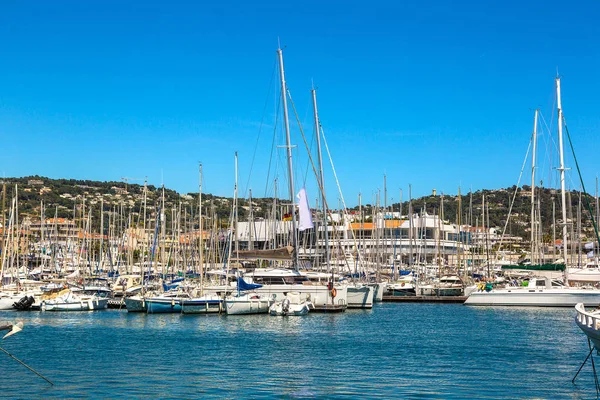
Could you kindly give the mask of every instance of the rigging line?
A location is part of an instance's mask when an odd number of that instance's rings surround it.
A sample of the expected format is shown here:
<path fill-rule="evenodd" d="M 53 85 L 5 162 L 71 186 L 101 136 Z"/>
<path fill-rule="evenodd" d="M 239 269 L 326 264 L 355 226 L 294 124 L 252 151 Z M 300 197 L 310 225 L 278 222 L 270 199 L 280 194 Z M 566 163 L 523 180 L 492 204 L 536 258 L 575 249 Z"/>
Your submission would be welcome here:
<path fill-rule="evenodd" d="M 558 146 L 554 139 L 554 137 L 550 134 L 553 122 L 552 122 L 550 128 L 548 125 L 541 112 L 540 111 L 541 119 L 543 123 L 547 129 L 549 134 L 547 135 L 550 137 L 550 141 L 546 143 L 546 154 L 552 155 L 553 154 L 558 153 Z M 554 182 L 552 178 L 552 168 L 549 168 L 549 186 L 555 186 L 558 182 Z M 549 151 L 547 146 L 553 146 L 554 152 Z M 550 166 L 552 166 L 552 160 L 550 157 Z M 553 114 L 551 122 L 554 118 Z"/>
<path fill-rule="evenodd" d="M 272 144 L 270 153 L 269 162 L 267 173 L 267 177 L 265 185 L 265 197 L 267 197 L 269 183 L 274 151 L 275 151 L 277 139 L 277 130 L 279 119 L 279 113 L 276 111 L 280 109 L 281 100 L 281 96 L 277 96 L 276 108 L 275 117 L 275 123 L 273 129 L 273 133 Z"/>
<path fill-rule="evenodd" d="M 498 248 L 496 255 L 496 261 L 503 244 L 504 238 L 508 225 L 510 217 L 518 191 L 519 191 L 520 183 L 522 177 L 525 169 L 530 150 L 532 149 L 533 134 L 532 134 L 524 160 L 522 166 L 521 170 L 512 200 L 509 208 L 508 213 L 502 233 Z"/>
<path fill-rule="evenodd" d="M 329 215 L 333 222 L 333 215 L 329 206 L 324 189 L 319 178 L 316 167 L 307 142 L 304 132 L 300 123 L 296 109 L 293 101 L 291 97 L 291 94 L 288 89 L 288 93 L 294 114 L 298 123 L 300 132 L 304 143 L 307 149 L 309 162 L 312 167 L 314 173 L 317 181 L 317 185 L 319 189 Z M 331 161 L 331 157 L 325 141 L 325 144 Z M 337 185 L 341 195 L 341 190 L 338 182 Z M 347 214 L 347 210 L 344 202 L 344 207 Z M 305 177 L 304 185 L 306 182 L 306 175 Z M 306 174 L 308 174 L 308 166 L 307 170 Z M 342 195 L 342 202 L 344 200 Z M 337 175 L 336 180 L 337 182 Z"/>
<path fill-rule="evenodd" d="M 589 201 L 587 193 L 582 177 L 577 159 L 575 154 L 574 149 L 569 131 L 567 127 L 566 121 L 563 114 L 563 121 L 567 135 L 568 140 L 571 148 L 574 160 L 576 167 L 581 183 L 583 191 L 586 195 L 584 198 L 586 203 L 586 207 L 588 208 L 596 236 L 596 238 L 600 244 L 600 236 L 598 230 L 597 224 L 594 217 Z"/>
<path fill-rule="evenodd" d="M 261 120 L 253 154 L 249 172 L 245 190 L 243 197 L 246 197 L 247 191 L 249 186 L 250 178 L 252 174 L 254 164 L 258 147 L 260 137 L 265 118 L 266 113 L 266 109 L 269 101 L 269 97 L 271 92 L 272 84 L 274 79 L 277 63 L 277 59 L 275 59 L 271 76 L 271 79 L 268 88 L 267 96 L 266 97 Z"/>
<path fill-rule="evenodd" d="M 311 166 L 318 182 L 319 180 L 318 178 L 319 176 L 314 162 L 305 136 L 304 131 L 300 122 L 298 114 L 291 96 L 291 94 L 288 89 L 288 97 L 290 98 L 290 102 L 299 127 L 300 132 L 308 154 L 308 158 L 307 165 L 309 162 Z M 306 181 L 308 172 L 308 168 L 307 166 L 303 185 L 306 185 Z M 318 185 L 321 192 L 325 195 L 319 181 Z"/>
<path fill-rule="evenodd" d="M 347 216 L 348 212 L 346 204 L 337 175 L 333 162 L 329 148 L 328 143 L 326 139 L 324 131 L 321 126 L 321 132 L 323 139 L 324 144 L 329 158 L 333 173 L 336 183 L 342 204 L 344 208 L 344 215 Z M 358 249 L 358 245 L 354 229 L 351 229 L 353 242 L 356 249 Z M 357 252 L 358 256 L 358 264 L 364 266 L 364 260 L 362 256 L 361 252 Z"/>
<path fill-rule="evenodd" d="M 304 173 L 303 186 L 305 186 L 308 172 L 308 163 L 312 164 L 313 170 L 318 180 L 318 177 L 314 163 L 311 156 L 309 147 L 305 137 L 301 122 L 291 95 L 291 92 L 287 88 L 287 94 L 290 100 L 293 112 L 304 142 L 309 158 L 307 162 L 307 166 Z M 301 163 L 297 163 L 298 168 Z M 294 201 L 292 198 L 292 202 Z"/>

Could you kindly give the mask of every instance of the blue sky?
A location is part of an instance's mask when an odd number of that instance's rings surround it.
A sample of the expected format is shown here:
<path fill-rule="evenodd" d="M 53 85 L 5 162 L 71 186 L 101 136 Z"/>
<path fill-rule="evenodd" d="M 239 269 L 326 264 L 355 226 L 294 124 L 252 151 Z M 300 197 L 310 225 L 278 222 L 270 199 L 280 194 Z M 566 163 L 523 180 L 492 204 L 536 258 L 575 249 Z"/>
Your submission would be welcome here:
<path fill-rule="evenodd" d="M 0 170 L 4 176 L 44 175 L 54 178 L 118 180 L 122 177 L 144 178 L 184 193 L 198 190 L 198 162 L 203 163 L 205 192 L 231 197 L 234 183 L 234 151 L 239 153 L 240 196 L 246 196 L 250 187 L 255 197 L 273 194 L 273 177 L 278 177 L 280 192 L 287 189 L 284 150 L 277 147 L 275 159 L 271 157 L 271 144 L 283 145 L 281 117 L 276 121 L 279 86 L 275 68 L 278 37 L 284 50 L 287 82 L 305 132 L 311 136 L 314 128 L 310 95 L 312 81 L 318 89 L 319 112 L 346 203 L 356 205 L 361 191 L 364 203 L 372 203 L 377 189 L 383 189 L 383 174 L 387 176 L 388 202 L 397 201 L 401 187 L 406 201 L 409 183 L 414 197 L 429 194 L 433 188 L 445 193 L 503 187 L 516 184 L 531 135 L 534 108 L 540 108 L 551 132 L 555 135 L 554 84 L 557 68 L 562 78 L 563 108 L 587 186 L 591 193 L 600 168 L 598 161 L 600 40 L 599 2 L 517 1 L 454 2 L 444 1 L 360 2 L 356 1 L 302 2 L 189 2 L 43 1 L 3 3 L 0 17 L 0 132 L 3 148 Z M 307 173 L 307 155 L 291 109 L 296 191 L 305 183 L 310 199 L 317 196 L 312 176 Z M 555 184 L 556 155 L 540 147 L 540 173 L 546 185 Z M 330 205 L 337 206 L 339 196 L 329 167 L 325 175 Z M 578 188 L 575 175 L 567 181 Z M 575 168 L 570 156 L 566 166 Z"/>

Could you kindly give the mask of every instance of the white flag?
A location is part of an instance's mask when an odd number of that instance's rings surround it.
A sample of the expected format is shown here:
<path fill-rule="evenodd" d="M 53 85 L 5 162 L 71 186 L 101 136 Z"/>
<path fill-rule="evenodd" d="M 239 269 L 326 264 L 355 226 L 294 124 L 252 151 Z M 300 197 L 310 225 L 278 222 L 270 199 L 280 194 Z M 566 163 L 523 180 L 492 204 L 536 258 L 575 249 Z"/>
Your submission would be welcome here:
<path fill-rule="evenodd" d="M 314 226 L 310 209 L 305 189 L 303 187 L 297 195 L 299 210 L 299 230 L 302 231 L 313 228 Z"/>

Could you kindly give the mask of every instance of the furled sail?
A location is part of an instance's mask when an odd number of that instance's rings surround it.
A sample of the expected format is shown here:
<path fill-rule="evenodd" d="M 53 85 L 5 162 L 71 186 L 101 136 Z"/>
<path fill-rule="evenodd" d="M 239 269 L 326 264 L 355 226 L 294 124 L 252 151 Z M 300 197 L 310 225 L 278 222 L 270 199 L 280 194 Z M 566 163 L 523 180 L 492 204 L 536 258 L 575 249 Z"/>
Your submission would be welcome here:
<path fill-rule="evenodd" d="M 239 251 L 238 255 L 238 259 L 252 259 L 275 260 L 291 260 L 293 253 L 293 246 L 286 246 L 281 248 L 276 249 L 258 250 L 251 250 Z"/>

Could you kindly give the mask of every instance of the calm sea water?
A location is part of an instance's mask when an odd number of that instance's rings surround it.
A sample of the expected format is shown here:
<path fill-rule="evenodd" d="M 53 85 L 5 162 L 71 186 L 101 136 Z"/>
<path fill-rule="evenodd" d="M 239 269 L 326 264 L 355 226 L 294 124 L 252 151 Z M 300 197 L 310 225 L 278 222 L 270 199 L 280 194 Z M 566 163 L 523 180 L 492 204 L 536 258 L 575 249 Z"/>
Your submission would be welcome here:
<path fill-rule="evenodd" d="M 372 311 L 349 311 L 343 314 L 310 314 L 304 317 L 224 316 L 142 315 L 113 310 L 85 313 L 0 313 L 0 321 L 22 320 L 26 326 L 22 332 L 0 342 L 1 346 L 56 383 L 52 386 L 0 352 L 0 397 L 15 399 L 20 398 L 349 398 L 595 398 L 591 366 L 586 366 L 573 386 L 571 380 L 586 355 L 587 341 L 575 324 L 573 309 L 495 308 L 473 308 L 461 305 L 393 304 L 377 304 Z"/>

